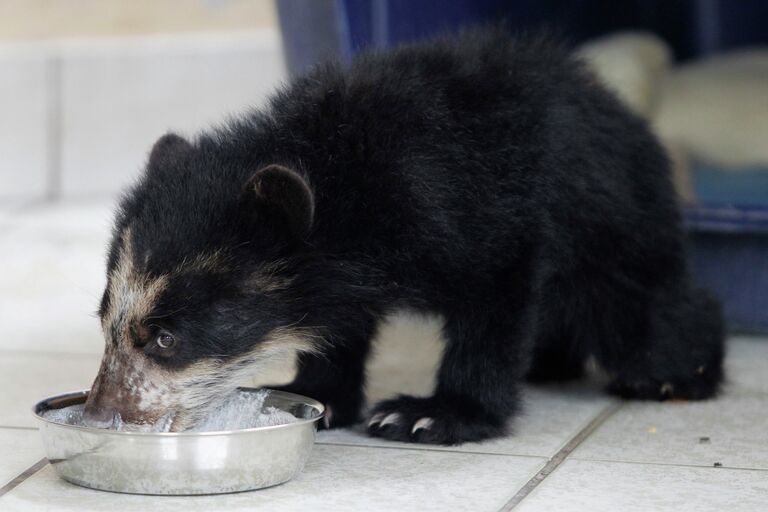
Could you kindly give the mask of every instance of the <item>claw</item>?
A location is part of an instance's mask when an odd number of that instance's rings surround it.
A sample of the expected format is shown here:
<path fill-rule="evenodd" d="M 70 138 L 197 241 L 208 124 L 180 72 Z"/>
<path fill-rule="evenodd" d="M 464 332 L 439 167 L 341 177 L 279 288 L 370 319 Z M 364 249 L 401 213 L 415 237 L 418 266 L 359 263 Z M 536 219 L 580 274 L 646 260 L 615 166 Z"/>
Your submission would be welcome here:
<path fill-rule="evenodd" d="M 401 417 L 399 413 L 395 412 L 396 413 L 391 413 L 384 418 L 381 422 L 379 426 L 381 428 L 387 425 L 392 424 L 396 424 L 400 421 L 400 417 Z"/>
<path fill-rule="evenodd" d="M 384 413 L 378 413 L 371 417 L 371 418 L 368 423 L 368 428 L 370 428 L 379 423 L 380 423 L 384 416 Z"/>
<path fill-rule="evenodd" d="M 415 434 L 417 431 L 422 429 L 427 430 L 431 428 L 434 423 L 434 419 L 429 417 L 423 417 L 416 421 L 412 427 L 411 434 Z"/>
<path fill-rule="evenodd" d="M 326 429 L 329 429 L 333 414 L 333 412 L 330 406 L 326 405 L 325 415 L 324 416 L 322 421 Z"/>

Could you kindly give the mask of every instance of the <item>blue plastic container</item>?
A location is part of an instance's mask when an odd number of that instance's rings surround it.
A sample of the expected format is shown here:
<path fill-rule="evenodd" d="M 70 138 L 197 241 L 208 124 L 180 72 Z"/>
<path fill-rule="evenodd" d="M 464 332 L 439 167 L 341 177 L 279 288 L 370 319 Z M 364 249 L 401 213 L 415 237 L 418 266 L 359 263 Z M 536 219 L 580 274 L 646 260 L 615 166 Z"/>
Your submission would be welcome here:
<path fill-rule="evenodd" d="M 712 205 L 686 209 L 686 219 L 691 247 L 689 252 L 693 274 L 698 283 L 708 288 L 722 301 L 730 332 L 768 333 L 768 208 L 754 207 L 737 207 Z"/>
<path fill-rule="evenodd" d="M 546 26 L 552 28 L 575 43 L 619 30 L 642 30 L 654 32 L 670 44 L 677 59 L 687 59 L 704 54 L 740 46 L 768 43 L 768 2 L 764 0 L 565 0 L 278 0 L 277 5 L 289 70 L 293 73 L 300 73 L 321 59 L 332 56 L 348 63 L 354 54 L 366 47 L 385 48 L 401 42 L 415 40 L 470 24 L 498 22 L 503 19 L 512 30 Z"/>

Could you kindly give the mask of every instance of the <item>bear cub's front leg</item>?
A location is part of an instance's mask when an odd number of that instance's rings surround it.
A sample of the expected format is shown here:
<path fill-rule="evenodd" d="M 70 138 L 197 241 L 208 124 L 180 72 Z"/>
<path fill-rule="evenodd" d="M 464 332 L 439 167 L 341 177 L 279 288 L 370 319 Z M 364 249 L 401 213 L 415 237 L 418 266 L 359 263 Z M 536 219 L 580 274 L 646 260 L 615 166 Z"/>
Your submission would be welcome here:
<path fill-rule="evenodd" d="M 313 397 L 323 403 L 326 409 L 320 428 L 338 428 L 350 426 L 360 421 L 360 413 L 365 403 L 364 388 L 364 366 L 370 344 L 367 340 L 358 345 L 346 343 L 333 347 L 328 347 L 321 354 L 304 353 L 299 356 L 297 374 L 292 382 L 284 386 L 275 386 L 271 388 Z"/>
<path fill-rule="evenodd" d="M 525 371 L 525 338 L 519 330 L 525 323 L 526 312 L 516 315 L 503 312 L 494 315 L 489 311 L 481 316 L 455 316 L 447 319 L 444 331 L 447 342 L 437 379 L 437 386 L 432 396 L 423 398 L 402 395 L 375 405 L 370 412 L 367 423 L 367 432 L 372 436 L 407 442 L 448 445 L 497 437 L 506 434 L 508 421 L 518 404 L 518 385 Z"/>

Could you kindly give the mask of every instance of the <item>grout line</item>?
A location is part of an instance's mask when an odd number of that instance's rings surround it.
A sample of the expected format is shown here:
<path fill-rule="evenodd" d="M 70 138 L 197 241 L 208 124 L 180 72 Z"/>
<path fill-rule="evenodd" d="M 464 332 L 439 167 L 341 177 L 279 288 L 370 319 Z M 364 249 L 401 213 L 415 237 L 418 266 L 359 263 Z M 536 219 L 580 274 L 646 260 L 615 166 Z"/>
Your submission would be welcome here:
<path fill-rule="evenodd" d="M 45 184 L 45 189 L 41 196 L 32 197 L 28 200 L 21 204 L 10 213 L 14 216 L 13 219 L 17 224 L 20 218 L 20 217 L 32 212 L 36 212 L 52 203 L 48 195 L 48 181 Z M 46 181 L 48 178 L 50 164 L 46 163 Z"/>
<path fill-rule="evenodd" d="M 27 430 L 34 431 L 39 429 L 36 427 L 18 426 L 4 425 L 0 425 L 0 430 L 4 429 L 23 430 Z"/>
<path fill-rule="evenodd" d="M 391 446 L 372 444 L 350 443 L 331 441 L 316 441 L 315 444 L 327 446 L 337 446 L 380 449 L 397 450 L 403 450 L 423 452 L 449 453 L 454 454 L 477 455 L 487 455 L 509 457 L 517 457 L 541 459 L 546 459 L 547 455 L 538 455 L 477 451 L 459 450 L 447 448 L 442 449 L 438 448 L 428 448 L 424 445 L 404 446 L 399 444 Z"/>
<path fill-rule="evenodd" d="M 683 463 L 665 462 L 632 461 L 626 460 L 617 460 L 597 458 L 573 457 L 571 460 L 583 462 L 595 462 L 619 464 L 640 465 L 650 466 L 669 467 L 691 468 L 698 469 L 728 470 L 747 471 L 755 471 L 768 472 L 768 468 L 748 467 L 731 466 L 725 465 L 717 467 L 713 465 Z"/>
<path fill-rule="evenodd" d="M 542 482 L 563 463 L 568 456 L 590 435 L 611 416 L 623 406 L 623 402 L 614 402 L 606 408 L 580 431 L 559 451 L 551 458 L 539 472 L 535 475 L 521 488 L 517 492 L 498 512 L 508 512 L 514 509 L 518 505 Z"/>
<path fill-rule="evenodd" d="M 1 497 L 8 493 L 45 467 L 49 462 L 47 458 L 42 458 L 33 465 L 2 487 L 0 487 L 0 497 Z"/>
<path fill-rule="evenodd" d="M 24 357 L 48 357 L 82 359 L 102 358 L 103 350 L 100 352 L 83 352 L 61 351 L 35 350 L 15 349 L 0 349 L 0 354 Z"/>

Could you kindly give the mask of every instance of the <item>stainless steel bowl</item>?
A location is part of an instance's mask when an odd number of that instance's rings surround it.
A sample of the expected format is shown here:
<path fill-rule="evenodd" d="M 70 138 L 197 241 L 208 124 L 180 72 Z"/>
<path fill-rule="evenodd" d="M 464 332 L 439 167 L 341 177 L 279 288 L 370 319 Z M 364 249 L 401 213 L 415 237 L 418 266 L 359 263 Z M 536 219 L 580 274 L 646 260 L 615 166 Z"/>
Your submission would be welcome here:
<path fill-rule="evenodd" d="M 127 493 L 171 495 L 217 494 L 258 489 L 286 482 L 301 472 L 315 441 L 316 423 L 324 416 L 324 406 L 313 399 L 280 391 L 271 391 L 264 403 L 264 407 L 275 407 L 289 412 L 301 420 L 290 424 L 230 431 L 163 433 L 126 432 L 55 423 L 43 417 L 45 411 L 82 403 L 87 399 L 88 390 L 59 395 L 43 400 L 34 406 L 33 412 L 41 424 L 40 430 L 48 459 L 59 475 L 69 482 L 90 488 Z M 248 392 L 256 389 L 241 389 Z"/>

